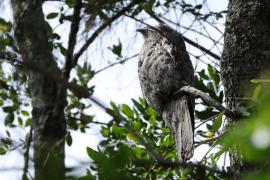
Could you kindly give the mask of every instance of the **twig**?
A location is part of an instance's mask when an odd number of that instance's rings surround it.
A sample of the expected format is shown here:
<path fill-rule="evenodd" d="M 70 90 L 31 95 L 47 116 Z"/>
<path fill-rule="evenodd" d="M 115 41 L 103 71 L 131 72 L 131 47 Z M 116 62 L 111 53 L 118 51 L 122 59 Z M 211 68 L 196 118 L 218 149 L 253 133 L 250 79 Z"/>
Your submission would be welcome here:
<path fill-rule="evenodd" d="M 79 29 L 80 19 L 80 11 L 82 7 L 82 0 L 77 0 L 74 9 L 74 13 L 72 19 L 70 31 L 69 37 L 68 46 L 66 57 L 66 63 L 64 73 L 66 78 L 68 79 L 71 70 L 75 65 L 73 61 L 73 54 L 76 43 L 76 37 Z"/>
<path fill-rule="evenodd" d="M 29 135 L 27 140 L 26 143 L 26 149 L 24 155 L 24 165 L 22 179 L 24 180 L 28 180 L 27 176 L 29 164 L 29 153 L 30 147 L 32 140 L 33 128 L 31 125 Z"/>
<path fill-rule="evenodd" d="M 217 55 L 204 47 L 188 38 L 184 36 L 182 36 L 184 40 L 185 41 L 191 45 L 199 49 L 212 57 L 218 60 L 220 60 L 220 56 Z M 150 12 L 147 12 L 150 16 L 160 23 L 166 24 L 165 22 L 161 20 L 158 16 L 153 13 L 155 12 L 148 13 Z M 142 22 L 142 21 L 137 19 L 137 18 L 131 16 L 127 16 L 130 17 L 137 21 Z"/>
<path fill-rule="evenodd" d="M 109 19 L 100 26 L 92 35 L 81 48 L 75 55 L 73 61 L 76 64 L 79 58 L 89 46 L 96 38 L 101 32 L 109 26 L 117 19 L 122 16 L 125 12 L 129 10 L 139 2 L 139 0 L 135 0 L 121 10 L 116 14 Z"/>
<path fill-rule="evenodd" d="M 220 60 L 220 56 L 217 55 L 204 47 L 188 38 L 184 36 L 183 37 L 183 38 L 186 42 L 195 47 L 199 49 L 212 57 L 218 60 Z"/>
<path fill-rule="evenodd" d="M 215 119 L 218 115 L 219 114 L 215 115 L 209 118 L 204 120 L 201 122 L 200 123 L 200 124 L 195 127 L 195 129 L 199 128 L 199 127 L 207 122 Z"/>
<path fill-rule="evenodd" d="M 129 60 L 133 59 L 133 58 L 138 56 L 140 54 L 136 54 L 134 55 L 129 57 L 124 59 L 125 60 L 122 60 L 118 62 L 113 63 L 107 66 L 96 71 L 94 74 L 95 75 L 105 70 L 118 64 L 122 64 Z"/>
<path fill-rule="evenodd" d="M 198 142 L 193 143 L 195 144 L 195 148 L 199 147 L 201 145 L 208 143 L 214 142 L 220 138 L 220 136 L 213 138 Z"/>
<path fill-rule="evenodd" d="M 87 121 L 87 123 L 90 123 L 102 125 L 108 125 L 108 123 L 101 122 L 97 121 Z M 68 117 L 70 118 L 66 118 L 68 119 L 80 121 L 84 122 L 85 120 L 79 118 L 73 117 Z"/>

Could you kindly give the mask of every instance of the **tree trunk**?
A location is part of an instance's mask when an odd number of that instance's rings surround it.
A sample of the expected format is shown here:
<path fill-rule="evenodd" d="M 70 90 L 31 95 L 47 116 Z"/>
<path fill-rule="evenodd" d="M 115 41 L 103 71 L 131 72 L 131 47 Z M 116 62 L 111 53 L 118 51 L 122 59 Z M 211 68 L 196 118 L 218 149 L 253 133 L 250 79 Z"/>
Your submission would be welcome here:
<path fill-rule="evenodd" d="M 243 97 L 250 97 L 254 88 L 250 80 L 257 78 L 264 78 L 269 75 L 270 59 L 270 0 L 230 0 L 229 2 L 228 13 L 226 22 L 225 37 L 225 44 L 221 62 L 221 71 L 225 90 L 226 104 L 229 109 L 232 109 L 237 106 L 245 106 L 248 102 L 243 99 Z M 230 157 L 231 166 L 232 166 L 234 170 L 238 170 L 242 171 L 248 168 L 248 166 L 242 159 L 236 148 L 231 150 Z"/>
<path fill-rule="evenodd" d="M 23 62 L 28 68 L 28 83 L 32 106 L 32 124 L 34 132 L 33 140 L 34 142 L 34 147 L 35 179 L 56 179 L 58 180 L 65 179 L 64 150 L 66 127 L 66 123 L 64 115 L 64 108 L 66 104 L 66 89 L 63 85 L 56 82 L 50 77 L 40 71 L 42 69 L 56 76 L 61 76 L 61 72 L 58 68 L 52 54 L 52 45 L 49 41 L 48 35 L 46 31 L 46 24 L 42 10 L 42 0 L 13 0 L 12 2 L 14 17 L 15 36 Z M 38 67 L 38 69 L 34 69 L 34 67 Z"/>

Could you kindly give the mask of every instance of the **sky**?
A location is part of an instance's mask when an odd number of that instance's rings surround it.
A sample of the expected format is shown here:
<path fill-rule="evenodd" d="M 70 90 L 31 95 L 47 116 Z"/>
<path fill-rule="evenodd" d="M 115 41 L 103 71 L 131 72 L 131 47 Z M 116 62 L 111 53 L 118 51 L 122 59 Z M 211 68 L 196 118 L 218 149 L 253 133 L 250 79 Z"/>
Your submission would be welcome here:
<path fill-rule="evenodd" d="M 94 70 L 99 70 L 107 66 L 111 63 L 117 62 L 116 57 L 107 50 L 114 44 L 118 44 L 119 40 L 123 43 L 123 57 L 130 57 L 138 53 L 143 43 L 143 39 L 141 35 L 136 32 L 136 28 L 145 26 L 126 17 L 113 25 L 110 29 L 101 34 L 98 39 L 91 44 L 87 53 L 83 54 L 82 59 L 78 62 L 81 64 L 85 61 L 91 64 Z M 136 99 L 142 96 L 137 73 L 137 64 L 138 56 L 128 61 L 122 65 L 117 65 L 107 69 L 97 74 L 88 85 L 95 85 L 95 91 L 94 96 L 108 106 L 110 101 L 113 101 L 117 104 L 125 103 L 131 105 L 131 98 Z M 90 162 L 86 152 L 86 147 L 90 147 L 96 149 L 97 145 L 101 139 L 98 126 L 92 125 L 86 133 L 72 132 L 73 144 L 70 148 L 66 146 L 66 166 L 78 166 Z M 23 167 L 23 161 L 22 151 L 12 151 L 0 157 L 0 180 L 14 180 L 22 178 L 20 169 Z M 203 37 L 191 32 L 187 32 L 183 29 L 176 29 L 194 41 L 207 47 L 212 47 L 212 42 Z M 50 22 L 54 30 L 62 36 L 61 41 L 67 44 L 69 28 L 69 23 L 62 26 L 58 26 L 58 20 Z M 4 130 L 9 129 L 14 134 L 14 138 L 24 138 L 25 132 L 22 128 L 11 129 L 3 126 L 3 114 L 0 114 L 0 135 L 5 135 Z M 208 0 L 208 4 L 210 11 L 216 11 L 225 10 L 227 6 L 227 0 Z M 96 121 L 106 122 L 111 119 L 97 106 L 94 105 L 87 113 L 96 115 Z M 188 16 L 181 16 L 172 12 L 167 17 L 182 23 L 180 25 L 188 26 L 192 24 L 192 19 Z M 4 18 L 8 20 L 12 20 L 12 14 L 11 9 L 8 4 L 8 0 L 3 0 L 4 4 L 0 12 L 0 17 Z M 48 2 L 43 5 L 43 10 L 45 14 L 52 12 L 59 12 L 60 3 L 54 2 Z M 220 33 L 210 25 L 204 24 L 209 34 L 214 39 L 222 38 Z M 204 155 L 208 149 L 202 146 L 195 153 L 194 161 L 200 160 Z M 197 55 L 203 55 L 203 53 L 186 43 L 187 50 Z M 196 69 L 201 69 L 206 66 L 204 63 L 195 61 L 193 57 L 191 57 L 193 64 Z M 198 24 L 193 25 L 194 28 L 206 33 L 202 27 Z M 211 50 L 219 55 L 222 50 L 222 45 L 221 48 L 215 48 Z M 152 25 L 158 24 L 149 18 L 144 21 Z M 221 21 L 219 26 L 220 31 L 224 32 L 223 25 L 224 21 Z M 83 38 L 78 38 L 79 46 L 75 49 L 78 50 L 83 41 Z M 211 58 L 204 56 L 201 58 L 206 62 L 210 62 Z M 76 173 L 83 174 L 87 166 Z M 147 14 L 141 14 L 139 18 L 147 17 Z M 192 3 L 201 1 L 199 0 L 189 0 Z M 58 55 L 56 51 L 54 55 Z"/>

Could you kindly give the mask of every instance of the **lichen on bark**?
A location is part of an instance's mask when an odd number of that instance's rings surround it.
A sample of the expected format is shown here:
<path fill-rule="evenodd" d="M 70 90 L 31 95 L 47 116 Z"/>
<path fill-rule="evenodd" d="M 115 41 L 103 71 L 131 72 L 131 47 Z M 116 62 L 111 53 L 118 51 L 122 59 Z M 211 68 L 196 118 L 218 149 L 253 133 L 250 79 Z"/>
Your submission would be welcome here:
<path fill-rule="evenodd" d="M 270 63 L 270 10 L 270 0 L 230 0 L 229 2 L 227 20 L 226 18 L 225 40 L 224 49 L 221 61 L 221 72 L 225 91 L 226 103 L 227 107 L 232 110 L 237 106 L 246 106 L 248 102 L 245 101 L 246 97 L 250 97 L 254 88 L 254 84 L 249 81 L 256 78 L 264 78 L 269 77 Z M 241 156 L 236 149 L 233 149 L 230 154 L 231 165 L 237 169 L 243 170 L 247 168 L 246 164 L 242 160 Z"/>
<path fill-rule="evenodd" d="M 66 127 L 66 122 L 64 114 L 64 108 L 66 105 L 66 87 L 40 71 L 41 68 L 56 76 L 62 76 L 62 74 L 56 63 L 55 59 L 53 58 L 51 46 L 46 30 L 44 16 L 42 9 L 42 0 L 24 0 L 26 1 L 13 0 L 12 2 L 14 17 L 14 33 L 21 57 L 27 70 L 29 91 L 32 103 L 32 125 L 34 132 L 33 140 L 34 146 L 35 179 L 65 179 L 64 150 Z M 38 69 L 32 68 L 34 67 L 38 67 Z"/>

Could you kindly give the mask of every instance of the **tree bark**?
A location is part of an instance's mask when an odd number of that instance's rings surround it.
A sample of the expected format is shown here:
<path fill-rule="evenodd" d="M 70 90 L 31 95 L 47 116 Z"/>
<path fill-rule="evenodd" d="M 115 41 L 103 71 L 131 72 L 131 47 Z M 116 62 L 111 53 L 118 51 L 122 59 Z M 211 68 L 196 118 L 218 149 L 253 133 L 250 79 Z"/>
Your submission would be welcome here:
<path fill-rule="evenodd" d="M 66 87 L 56 82 L 51 78 L 39 71 L 30 68 L 28 71 L 28 83 L 32 106 L 32 124 L 34 132 L 33 140 L 34 142 L 34 147 L 35 179 L 56 179 L 58 180 L 65 179 L 64 150 L 66 127 L 66 121 L 64 115 L 64 108 L 66 105 Z M 42 10 L 42 0 L 13 0 L 12 2 L 14 17 L 15 36 L 20 53 L 25 64 L 41 68 L 57 76 L 62 76 L 61 72 L 57 66 L 52 54 L 52 45 L 49 41 L 48 35 L 46 31 L 46 24 Z"/>
<path fill-rule="evenodd" d="M 230 0 L 229 2 L 225 33 L 225 41 L 224 50 L 221 61 L 221 71 L 225 90 L 226 104 L 229 109 L 232 109 L 237 106 L 246 106 L 248 102 L 243 99 L 243 97 L 250 97 L 255 86 L 250 82 L 251 79 L 260 78 L 265 78 L 269 75 L 270 59 L 270 0 Z M 230 155 L 230 161 L 233 169 L 242 171 L 247 169 L 248 165 L 243 160 L 235 148 L 232 148 Z M 238 120 L 231 120 L 232 123 Z"/>

